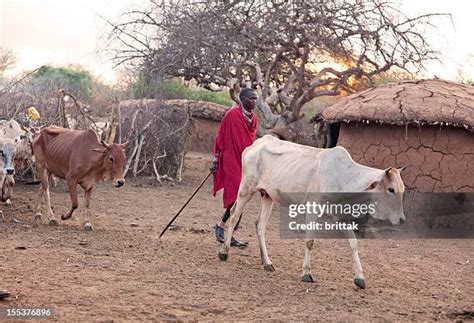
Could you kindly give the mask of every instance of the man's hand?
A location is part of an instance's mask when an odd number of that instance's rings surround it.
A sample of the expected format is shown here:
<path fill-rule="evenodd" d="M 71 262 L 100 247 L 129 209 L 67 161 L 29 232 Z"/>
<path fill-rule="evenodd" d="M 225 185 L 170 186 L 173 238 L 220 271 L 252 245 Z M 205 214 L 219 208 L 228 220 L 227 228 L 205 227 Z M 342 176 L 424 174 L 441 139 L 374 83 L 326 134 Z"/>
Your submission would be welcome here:
<path fill-rule="evenodd" d="M 216 173 L 218 168 L 218 157 L 214 156 L 211 163 L 210 170 L 212 173 Z"/>

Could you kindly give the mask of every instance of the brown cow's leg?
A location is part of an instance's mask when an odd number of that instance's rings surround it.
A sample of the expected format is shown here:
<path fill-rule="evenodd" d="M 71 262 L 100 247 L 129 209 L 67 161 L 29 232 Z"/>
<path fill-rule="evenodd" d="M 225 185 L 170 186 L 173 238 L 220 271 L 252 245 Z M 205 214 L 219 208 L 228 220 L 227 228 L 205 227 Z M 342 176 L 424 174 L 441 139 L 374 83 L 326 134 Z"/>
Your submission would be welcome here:
<path fill-rule="evenodd" d="M 78 208 L 77 185 L 77 181 L 75 179 L 67 178 L 67 181 L 69 192 L 71 203 L 71 207 L 69 211 L 65 214 L 61 214 L 61 219 L 64 220 L 68 219 L 72 216 L 74 211 Z"/>
<path fill-rule="evenodd" d="M 47 210 L 49 213 L 49 225 L 56 225 L 58 224 L 51 206 L 49 184 L 49 173 L 47 170 L 44 172 L 44 176 L 41 183 L 45 183 L 44 188 L 45 186 L 43 193 L 45 195 L 46 205 Z"/>
<path fill-rule="evenodd" d="M 93 227 L 90 222 L 89 217 L 89 212 L 90 200 L 93 188 L 91 188 L 86 190 L 85 191 L 84 195 L 85 199 L 85 205 L 84 224 L 84 230 L 89 231 L 93 231 Z"/>
<path fill-rule="evenodd" d="M 43 196 L 45 195 L 46 191 L 48 192 L 47 196 L 49 197 L 49 185 L 47 171 L 38 164 L 37 165 L 37 173 L 40 178 L 41 182 L 41 185 L 39 190 L 39 194 L 34 216 L 34 226 L 38 225 L 38 220 L 41 220 L 41 214 L 40 209 L 42 202 Z M 46 201 L 49 208 L 51 214 L 52 214 L 52 218 L 50 219 L 54 219 L 54 213 L 53 215 L 52 212 L 49 199 L 46 200 Z M 49 222 L 53 225 L 55 223 Z"/>

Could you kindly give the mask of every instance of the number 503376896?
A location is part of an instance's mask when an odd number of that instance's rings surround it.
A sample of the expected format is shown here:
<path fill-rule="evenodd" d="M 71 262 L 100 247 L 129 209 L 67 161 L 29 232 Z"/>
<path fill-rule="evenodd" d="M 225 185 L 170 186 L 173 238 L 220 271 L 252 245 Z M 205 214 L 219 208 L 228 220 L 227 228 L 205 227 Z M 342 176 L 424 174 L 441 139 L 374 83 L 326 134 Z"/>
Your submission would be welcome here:
<path fill-rule="evenodd" d="M 4 316 L 11 317 L 50 317 L 54 314 L 53 313 L 52 309 L 48 308 L 33 308 L 23 307 L 20 307 L 16 308 L 12 308 L 0 309 L 0 314 L 3 314 Z"/>

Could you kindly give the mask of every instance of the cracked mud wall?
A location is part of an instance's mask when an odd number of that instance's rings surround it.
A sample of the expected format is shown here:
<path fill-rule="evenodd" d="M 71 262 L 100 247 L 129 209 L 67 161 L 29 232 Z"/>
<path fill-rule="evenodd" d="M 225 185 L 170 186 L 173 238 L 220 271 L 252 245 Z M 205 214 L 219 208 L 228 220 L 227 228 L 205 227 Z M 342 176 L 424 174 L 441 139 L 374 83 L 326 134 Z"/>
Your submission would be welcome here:
<path fill-rule="evenodd" d="M 201 152 L 205 153 L 209 153 L 211 157 L 213 151 L 214 139 L 217 133 L 220 122 L 201 118 L 193 118 L 193 125 L 190 130 L 191 134 L 187 146 L 189 151 Z"/>
<path fill-rule="evenodd" d="M 423 192 L 474 192 L 474 133 L 460 128 L 429 126 L 422 127 L 367 124 L 353 122 L 342 124 L 337 145 L 347 148 L 355 161 L 367 166 L 381 168 L 408 166 L 402 176 L 407 189 Z"/>

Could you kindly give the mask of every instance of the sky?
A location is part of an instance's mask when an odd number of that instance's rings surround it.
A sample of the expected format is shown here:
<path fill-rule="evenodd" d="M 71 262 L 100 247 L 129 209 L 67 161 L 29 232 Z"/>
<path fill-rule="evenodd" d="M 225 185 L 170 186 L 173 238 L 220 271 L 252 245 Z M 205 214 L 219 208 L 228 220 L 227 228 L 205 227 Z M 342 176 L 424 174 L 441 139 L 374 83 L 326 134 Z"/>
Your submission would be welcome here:
<path fill-rule="evenodd" d="M 0 0 L 0 45 L 13 51 L 17 59 L 16 68 L 9 72 L 13 74 L 25 70 L 31 70 L 45 64 L 58 65 L 82 65 L 107 82 L 114 82 L 116 75 L 116 71 L 112 69 L 113 65 L 109 58 L 97 52 L 102 49 L 101 44 L 106 24 L 100 16 L 112 19 L 130 7 L 132 0 L 82 0 L 78 1 L 62 0 Z"/>
<path fill-rule="evenodd" d="M 99 53 L 106 23 L 98 15 L 113 20 L 124 11 L 141 1 L 135 0 L 82 0 L 78 1 L 64 0 L 0 0 L 0 45 L 12 50 L 17 58 L 17 65 L 8 73 L 15 74 L 47 64 L 58 66 L 71 64 L 84 66 L 107 83 L 114 83 L 118 73 L 117 69 L 112 69 L 113 65 L 109 58 Z M 410 16 L 425 13 L 451 13 L 453 25 L 448 19 L 442 20 L 443 24 L 437 25 L 438 33 L 428 36 L 442 53 L 442 63 L 433 62 L 427 65 L 426 77 L 438 77 L 454 81 L 460 67 L 469 78 L 474 79 L 474 58 L 469 56 L 474 54 L 474 43 L 472 35 L 474 1 L 466 0 L 401 0 L 403 11 Z"/>

